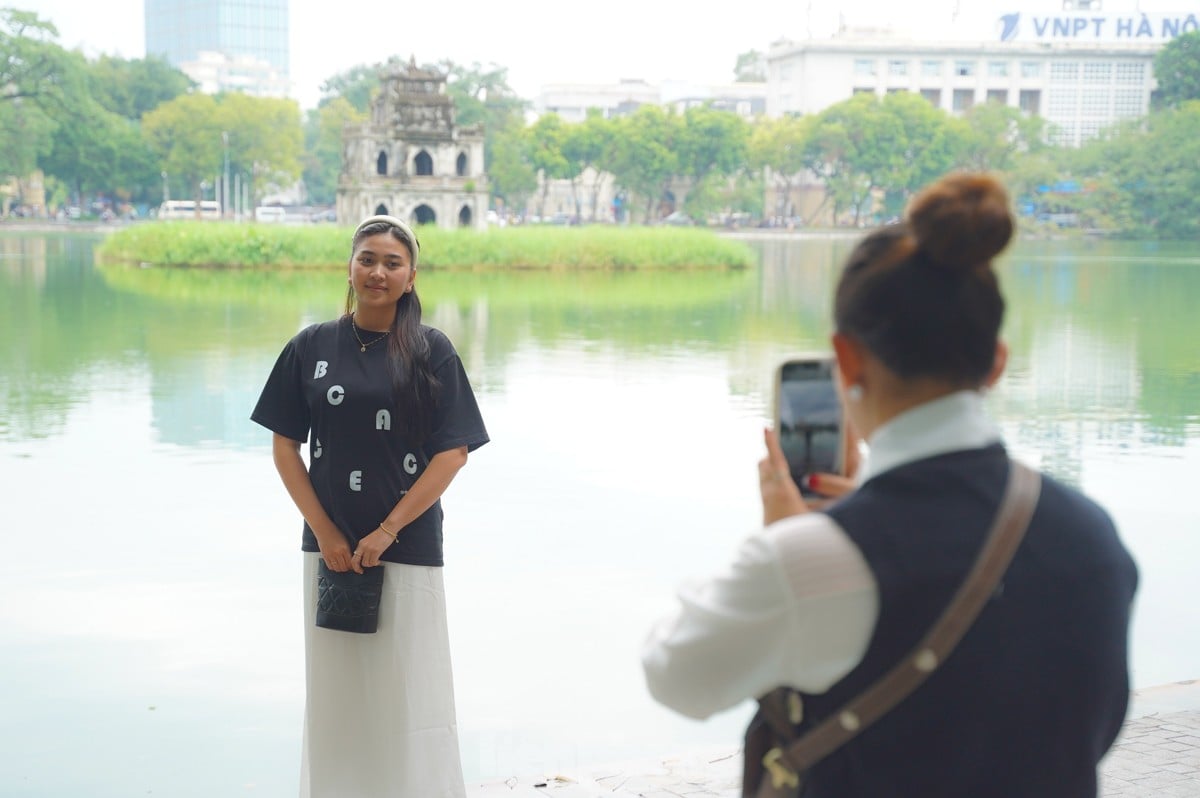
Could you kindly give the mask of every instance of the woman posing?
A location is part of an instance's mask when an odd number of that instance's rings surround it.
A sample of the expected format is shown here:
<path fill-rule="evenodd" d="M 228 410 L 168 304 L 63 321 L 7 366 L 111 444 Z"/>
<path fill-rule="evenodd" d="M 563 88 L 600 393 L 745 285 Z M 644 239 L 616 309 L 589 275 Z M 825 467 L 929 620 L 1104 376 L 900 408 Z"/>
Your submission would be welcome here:
<path fill-rule="evenodd" d="M 699 718 L 786 685 L 801 692 L 803 732 L 835 712 L 907 655 L 944 609 L 975 559 L 1000 504 L 1010 466 L 999 432 L 985 415 L 983 390 L 1000 377 L 1007 351 L 998 338 L 1005 305 L 990 261 L 1008 244 L 1014 226 L 1002 186 L 986 176 L 953 175 L 939 181 L 916 198 L 905 222 L 869 233 L 851 254 L 835 292 L 833 342 L 846 414 L 870 447 L 855 490 L 820 512 L 810 512 L 792 481 L 773 433 L 766 432 L 768 455 L 759 465 L 765 528 L 744 542 L 733 565 L 722 575 L 681 591 L 682 608 L 653 629 L 642 655 L 650 691 L 660 702 Z M 962 641 L 919 688 L 873 725 L 811 768 L 804 796 L 866 796 L 1091 798 L 1097 794 L 1096 766 L 1119 732 L 1128 701 L 1127 632 L 1137 573 L 1106 512 L 1083 495 L 1043 475 L 1040 497 L 1024 539 L 1002 582 Z"/>
<path fill-rule="evenodd" d="M 472 451 L 489 440 L 461 360 L 444 334 L 421 323 L 421 307 L 414 287 L 420 245 L 410 228 L 398 218 L 376 215 L 360 224 L 353 235 L 345 316 L 305 328 L 284 347 L 251 417 L 273 432 L 273 461 L 288 492 L 303 517 L 306 667 L 307 683 L 301 787 L 304 798 L 460 797 L 465 794 L 459 754 L 442 573 L 442 495 Z M 318 559 L 334 572 L 384 570 L 377 632 L 363 635 L 316 626 Z M 301 457 L 300 445 L 309 442 L 309 467 Z"/>

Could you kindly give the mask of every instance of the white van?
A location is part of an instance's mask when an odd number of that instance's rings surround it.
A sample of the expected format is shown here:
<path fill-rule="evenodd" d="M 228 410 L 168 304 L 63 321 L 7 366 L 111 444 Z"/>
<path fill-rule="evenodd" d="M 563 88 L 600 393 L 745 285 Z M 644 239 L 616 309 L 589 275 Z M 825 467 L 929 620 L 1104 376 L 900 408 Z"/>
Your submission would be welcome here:
<path fill-rule="evenodd" d="M 286 212 L 284 208 L 280 206 L 260 206 L 255 208 L 255 221 L 262 223 L 277 223 L 285 221 L 286 216 Z"/>

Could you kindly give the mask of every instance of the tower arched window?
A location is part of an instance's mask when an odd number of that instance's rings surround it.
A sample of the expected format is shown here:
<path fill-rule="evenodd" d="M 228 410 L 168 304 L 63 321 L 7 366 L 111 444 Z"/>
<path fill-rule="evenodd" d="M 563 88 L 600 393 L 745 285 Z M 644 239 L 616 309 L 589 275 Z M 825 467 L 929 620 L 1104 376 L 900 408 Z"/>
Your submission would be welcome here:
<path fill-rule="evenodd" d="M 378 175 L 388 175 L 388 160 L 386 151 L 381 150 L 378 155 L 377 159 L 376 170 Z"/>
<path fill-rule="evenodd" d="M 433 175 L 433 162 L 431 156 L 424 150 L 417 154 L 414 160 L 415 172 L 417 176 L 429 176 Z"/>

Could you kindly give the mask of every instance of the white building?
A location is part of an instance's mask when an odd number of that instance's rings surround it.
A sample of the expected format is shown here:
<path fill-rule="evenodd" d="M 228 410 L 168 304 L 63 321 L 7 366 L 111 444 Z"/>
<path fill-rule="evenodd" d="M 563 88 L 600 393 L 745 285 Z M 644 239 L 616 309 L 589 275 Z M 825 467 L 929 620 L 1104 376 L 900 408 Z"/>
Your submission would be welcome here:
<path fill-rule="evenodd" d="M 238 92 L 254 96 L 283 98 L 289 95 L 290 83 L 287 76 L 267 61 L 247 55 L 228 56 L 218 52 L 200 51 L 194 60 L 179 63 L 179 69 L 197 83 L 200 91 L 207 94 L 215 94 L 223 92 Z"/>
<path fill-rule="evenodd" d="M 535 114 L 556 113 L 565 123 L 583 122 L 589 109 L 598 109 L 606 119 L 626 115 L 643 105 L 658 105 L 675 108 L 679 113 L 691 107 L 709 105 L 717 109 L 732 111 L 748 119 L 763 114 L 766 109 L 767 86 L 763 83 L 746 82 L 742 83 L 707 84 L 684 81 L 665 81 L 661 84 L 651 84 L 639 79 L 609 84 L 547 84 L 542 87 L 534 108 Z"/>
<path fill-rule="evenodd" d="M 828 40 L 783 41 L 773 44 L 768 52 L 767 115 L 816 113 L 857 93 L 915 92 L 947 112 L 960 113 L 979 102 L 998 101 L 1050 121 L 1055 142 L 1076 146 L 1118 120 L 1146 115 L 1154 88 L 1153 63 L 1157 51 L 1172 38 L 1195 28 L 1195 14 L 1107 14 L 1078 7 L 1051 14 L 1011 13 L 995 18 L 993 37 L 922 42 L 883 34 L 848 31 Z"/>

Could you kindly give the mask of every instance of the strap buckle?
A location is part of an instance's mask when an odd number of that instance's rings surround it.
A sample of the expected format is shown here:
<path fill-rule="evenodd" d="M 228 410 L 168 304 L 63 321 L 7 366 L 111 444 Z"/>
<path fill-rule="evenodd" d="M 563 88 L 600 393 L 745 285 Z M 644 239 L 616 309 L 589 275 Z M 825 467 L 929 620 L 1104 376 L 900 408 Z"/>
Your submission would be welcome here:
<path fill-rule="evenodd" d="M 794 788 L 799 786 L 799 775 L 787 765 L 781 747 L 773 747 L 763 758 L 763 764 L 770 775 L 772 783 L 774 789 L 779 790 L 788 787 Z"/>

